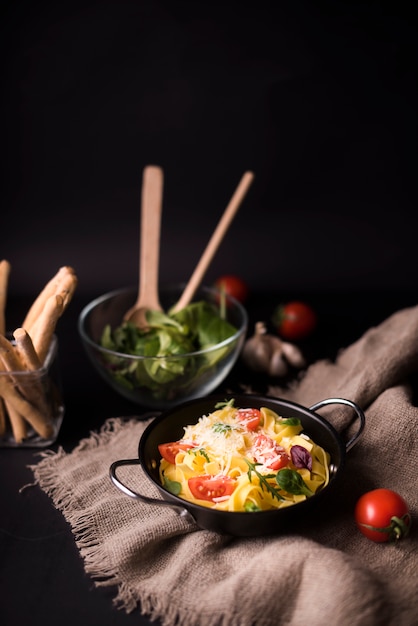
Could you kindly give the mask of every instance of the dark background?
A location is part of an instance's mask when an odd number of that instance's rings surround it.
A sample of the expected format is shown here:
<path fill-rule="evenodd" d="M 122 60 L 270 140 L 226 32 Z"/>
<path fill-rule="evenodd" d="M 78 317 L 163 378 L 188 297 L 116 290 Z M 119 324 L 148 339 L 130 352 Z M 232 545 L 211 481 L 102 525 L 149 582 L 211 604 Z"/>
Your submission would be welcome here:
<path fill-rule="evenodd" d="M 73 265 L 79 278 L 77 293 L 58 325 L 65 418 L 53 450 L 69 450 L 110 417 L 141 414 L 141 408 L 122 399 L 99 378 L 83 352 L 77 332 L 77 318 L 83 305 L 99 294 L 137 281 L 141 172 L 146 164 L 161 164 L 165 174 L 160 281 L 187 281 L 244 171 L 253 170 L 257 176 L 206 277 L 208 284 L 221 273 L 237 273 L 247 281 L 252 292 L 247 306 L 251 322 L 268 320 L 274 305 L 291 295 L 312 300 L 319 315 L 318 329 L 302 348 L 309 362 L 331 356 L 399 308 L 417 304 L 416 199 L 417 145 L 417 28 L 412 3 L 319 1 L 234 2 L 122 0 L 41 2 L 6 0 L 0 9 L 1 117 L 1 180 L 0 257 L 11 262 L 7 316 L 9 329 L 17 328 L 34 296 L 62 265 Z M 114 590 L 97 589 L 85 570 L 69 525 L 40 488 L 20 490 L 34 479 L 30 467 L 40 460 L 36 449 L 1 449 L 0 454 L 0 624 L 119 626 L 151 624 L 138 610 L 128 615 L 111 607 Z M 268 381 L 238 366 L 227 386 L 248 383 L 261 391 Z M 415 403 L 418 396 L 418 382 L 415 374 Z"/>
<path fill-rule="evenodd" d="M 0 229 L 0 257 L 11 261 L 10 294 L 35 294 L 62 264 L 73 265 L 79 277 L 78 294 L 95 296 L 123 285 L 136 284 L 138 272 L 140 189 L 143 166 L 152 163 L 164 167 L 165 181 L 160 277 L 162 282 L 187 281 L 243 172 L 251 168 L 257 176 L 207 275 L 206 283 L 223 273 L 239 273 L 254 291 L 297 292 L 349 293 L 354 292 L 417 293 L 416 194 L 417 28 L 408 4 L 393 2 L 191 2 L 162 0 L 61 2 L 16 1 L 3 3 L 1 24 L 2 94 L 2 221 Z"/>

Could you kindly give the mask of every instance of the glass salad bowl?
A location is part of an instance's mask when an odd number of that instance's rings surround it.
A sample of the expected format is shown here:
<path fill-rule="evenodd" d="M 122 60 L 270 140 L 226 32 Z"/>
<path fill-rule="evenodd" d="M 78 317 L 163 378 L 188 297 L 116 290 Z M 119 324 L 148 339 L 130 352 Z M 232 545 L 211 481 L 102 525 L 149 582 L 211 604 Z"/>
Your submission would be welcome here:
<path fill-rule="evenodd" d="M 83 345 L 90 360 L 98 372 L 115 391 L 132 402 L 147 408 L 164 410 L 189 400 L 204 396 L 212 392 L 224 381 L 238 359 L 246 337 L 248 322 L 247 312 L 238 301 L 211 288 L 202 287 L 197 291 L 191 304 L 177 313 L 171 315 L 170 310 L 179 299 L 184 289 L 183 285 L 162 287 L 159 294 L 164 313 L 152 312 L 148 316 L 149 330 L 140 332 L 132 323 L 123 323 L 123 316 L 134 303 L 137 295 L 137 288 L 124 288 L 110 292 L 95 299 L 82 310 L 79 317 L 78 328 Z"/>

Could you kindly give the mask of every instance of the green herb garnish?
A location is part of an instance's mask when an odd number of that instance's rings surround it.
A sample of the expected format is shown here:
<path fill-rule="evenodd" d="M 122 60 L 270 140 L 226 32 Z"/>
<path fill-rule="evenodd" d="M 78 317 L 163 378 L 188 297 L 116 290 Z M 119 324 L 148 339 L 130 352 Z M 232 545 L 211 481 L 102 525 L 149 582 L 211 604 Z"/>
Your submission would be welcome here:
<path fill-rule="evenodd" d="M 173 481 L 169 479 L 164 475 L 163 476 L 163 485 L 168 491 L 174 495 L 179 495 L 181 491 L 181 483 L 177 481 Z"/>
<path fill-rule="evenodd" d="M 217 423 L 216 423 L 212 426 L 212 430 L 217 433 L 227 434 L 233 430 L 235 429 L 229 424 L 219 422 Z"/>
<path fill-rule="evenodd" d="M 280 420 L 280 422 L 281 425 L 295 426 L 300 426 L 301 424 L 301 422 L 299 418 L 287 418 Z"/>
<path fill-rule="evenodd" d="M 233 398 L 229 399 L 231 400 L 227 400 L 221 401 L 215 404 L 215 409 L 220 409 L 228 407 L 234 407 L 235 399 Z"/>
<path fill-rule="evenodd" d="M 210 459 L 205 449 L 204 448 L 194 447 L 189 449 L 188 449 L 186 453 L 189 454 L 194 454 L 195 456 L 199 455 L 203 456 L 208 463 L 210 462 Z"/>
<path fill-rule="evenodd" d="M 277 498 L 279 500 L 284 500 L 283 496 L 279 492 L 276 487 L 268 482 L 268 479 L 272 479 L 276 477 L 276 474 L 267 474 L 263 475 L 257 470 L 256 466 L 261 464 L 259 463 L 253 463 L 246 458 L 244 459 L 247 464 L 249 468 L 247 473 L 249 481 L 252 482 L 252 474 L 255 474 L 259 480 L 260 484 L 262 490 L 268 492 L 273 498 Z"/>
<path fill-rule="evenodd" d="M 314 492 L 311 491 L 306 484 L 299 473 L 297 471 L 285 468 L 277 472 L 276 479 L 277 484 L 279 485 L 281 489 L 293 495 L 304 495 L 310 497 L 314 495 Z"/>
<path fill-rule="evenodd" d="M 245 512 L 255 512 L 263 510 L 253 502 L 247 501 L 246 503 L 245 501 L 244 508 Z"/>

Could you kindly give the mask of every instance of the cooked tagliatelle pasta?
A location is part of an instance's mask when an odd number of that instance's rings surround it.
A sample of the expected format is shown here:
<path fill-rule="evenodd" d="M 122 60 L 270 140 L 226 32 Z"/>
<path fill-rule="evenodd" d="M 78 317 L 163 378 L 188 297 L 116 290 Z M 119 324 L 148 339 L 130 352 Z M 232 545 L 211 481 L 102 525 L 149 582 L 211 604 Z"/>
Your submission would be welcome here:
<path fill-rule="evenodd" d="M 200 417 L 196 424 L 186 426 L 181 440 L 160 444 L 159 450 L 162 457 L 159 468 L 161 482 L 169 491 L 190 502 L 219 510 L 241 512 L 261 511 L 291 506 L 313 495 L 328 484 L 330 458 L 328 453 L 304 433 L 300 419 L 282 417 L 269 408 L 238 408 L 234 406 L 234 400 L 216 405 L 212 413 Z"/>

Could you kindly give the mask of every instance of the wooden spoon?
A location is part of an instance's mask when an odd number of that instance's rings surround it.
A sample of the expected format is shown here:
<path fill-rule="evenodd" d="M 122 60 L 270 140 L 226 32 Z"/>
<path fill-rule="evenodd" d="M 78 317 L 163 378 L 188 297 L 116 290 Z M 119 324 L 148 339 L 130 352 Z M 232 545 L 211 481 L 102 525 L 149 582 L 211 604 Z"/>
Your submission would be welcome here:
<path fill-rule="evenodd" d="M 162 310 L 158 294 L 158 276 L 161 220 L 163 187 L 163 174 L 162 169 L 156 166 L 148 166 L 144 168 L 142 186 L 141 207 L 140 249 L 139 264 L 139 277 L 138 296 L 135 304 L 125 313 L 124 320 L 132 322 L 140 328 L 147 328 L 146 310 Z"/>
<path fill-rule="evenodd" d="M 205 250 L 181 296 L 177 303 L 173 306 L 170 312 L 177 312 L 189 304 L 193 298 L 226 232 L 245 196 L 254 178 L 254 174 L 249 171 L 244 173 L 240 182 L 233 195 L 207 245 Z"/>

